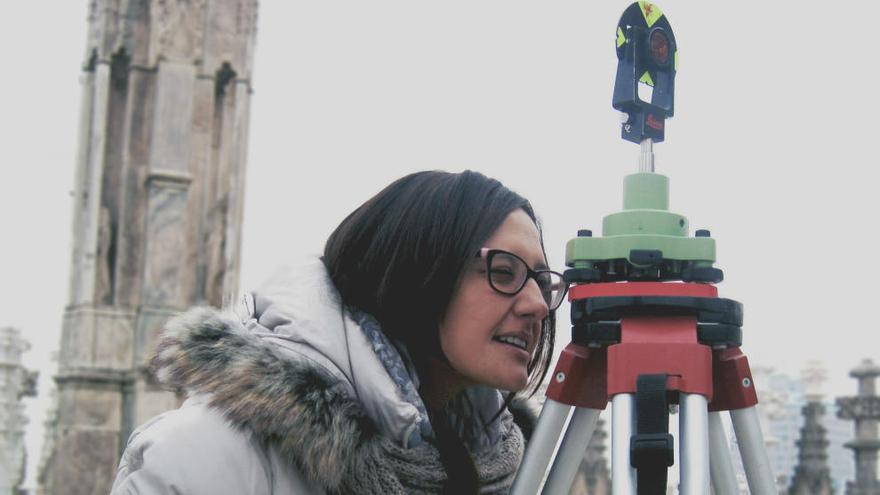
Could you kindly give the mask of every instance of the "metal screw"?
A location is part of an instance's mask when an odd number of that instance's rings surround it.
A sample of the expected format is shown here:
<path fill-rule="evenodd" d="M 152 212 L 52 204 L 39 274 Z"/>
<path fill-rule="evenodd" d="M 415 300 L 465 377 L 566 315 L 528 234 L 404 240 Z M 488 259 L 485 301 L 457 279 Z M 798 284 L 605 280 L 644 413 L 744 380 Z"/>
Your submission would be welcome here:
<path fill-rule="evenodd" d="M 556 376 L 556 381 L 558 382 L 562 382 L 565 380 L 566 376 L 564 372 L 558 372 Z"/>
<path fill-rule="evenodd" d="M 751 382 L 750 378 L 746 377 L 747 378 L 743 378 L 742 383 L 743 387 L 748 388 L 752 385 L 752 380 Z"/>

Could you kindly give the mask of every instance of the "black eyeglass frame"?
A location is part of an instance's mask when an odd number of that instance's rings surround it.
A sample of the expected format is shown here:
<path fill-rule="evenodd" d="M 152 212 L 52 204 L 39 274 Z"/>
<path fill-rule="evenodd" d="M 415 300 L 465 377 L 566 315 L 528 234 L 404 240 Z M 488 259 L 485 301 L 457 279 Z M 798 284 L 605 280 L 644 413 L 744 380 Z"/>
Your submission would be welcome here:
<path fill-rule="evenodd" d="M 558 301 L 551 307 L 548 302 L 548 309 L 553 312 L 559 307 L 567 294 L 569 287 L 565 280 L 564 276 L 558 272 L 548 269 L 533 270 L 526 261 L 517 255 L 508 251 L 484 247 L 477 252 L 476 257 L 486 259 L 486 277 L 489 284 L 492 289 L 501 294 L 512 296 L 518 294 L 525 286 L 530 278 L 535 280 L 540 289 L 541 284 L 537 275 L 544 273 L 551 273 L 557 276 L 562 284 L 562 294 L 558 297 Z M 510 256 L 520 261 L 526 269 L 526 276 L 520 286 L 513 292 L 504 291 L 495 286 L 492 280 L 491 266 L 492 260 L 496 254 L 502 254 Z"/>

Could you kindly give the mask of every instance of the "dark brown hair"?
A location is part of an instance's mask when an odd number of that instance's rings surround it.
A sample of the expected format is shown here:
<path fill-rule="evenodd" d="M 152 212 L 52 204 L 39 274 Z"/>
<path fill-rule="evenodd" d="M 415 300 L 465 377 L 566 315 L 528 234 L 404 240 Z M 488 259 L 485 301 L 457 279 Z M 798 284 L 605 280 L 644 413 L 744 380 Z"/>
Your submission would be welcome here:
<path fill-rule="evenodd" d="M 540 230 L 540 225 L 529 202 L 497 181 L 474 171 L 455 173 L 428 171 L 411 174 L 395 181 L 348 215 L 330 236 L 325 246 L 323 260 L 344 303 L 372 314 L 388 336 L 404 344 L 412 357 L 418 373 L 431 357 L 443 357 L 439 342 L 438 323 L 445 314 L 466 265 L 511 212 L 522 208 Z M 449 445 L 448 429 L 435 424 L 435 431 L 450 483 L 469 479 L 466 487 L 456 486 L 457 493 L 476 492 L 476 472 L 472 460 L 459 467 L 464 447 L 460 440 Z M 555 315 L 553 311 L 542 323 L 542 335 L 529 369 L 528 394 L 534 394 L 547 372 L 555 338 Z"/>

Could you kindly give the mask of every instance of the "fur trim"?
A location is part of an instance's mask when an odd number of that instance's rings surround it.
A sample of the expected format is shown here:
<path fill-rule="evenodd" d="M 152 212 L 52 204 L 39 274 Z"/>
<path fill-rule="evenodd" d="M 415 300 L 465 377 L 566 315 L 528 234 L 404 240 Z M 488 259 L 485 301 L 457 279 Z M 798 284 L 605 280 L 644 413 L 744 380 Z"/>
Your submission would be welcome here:
<path fill-rule="evenodd" d="M 207 396 L 209 406 L 219 410 L 237 428 L 251 431 L 261 443 L 275 446 L 283 458 L 290 460 L 305 477 L 329 493 L 374 493 L 377 489 L 383 493 L 436 492 L 444 485 L 445 475 L 435 449 L 429 446 L 406 450 L 379 433 L 359 402 L 328 371 L 302 360 L 293 359 L 275 346 L 247 330 L 236 315 L 209 308 L 195 308 L 167 322 L 150 365 L 160 382 L 173 388 Z M 481 478 L 489 491 L 506 491 L 522 456 L 523 437 L 512 421 L 507 420 L 501 444 L 476 459 Z M 533 425 L 534 414 L 524 414 L 522 408 L 512 407 L 524 424 Z M 400 477 L 419 469 L 415 476 Z"/>
<path fill-rule="evenodd" d="M 263 442 L 277 445 L 282 456 L 295 462 L 305 476 L 331 492 L 355 492 L 354 487 L 344 485 L 370 465 L 382 461 L 387 440 L 382 438 L 359 404 L 349 396 L 326 372 L 285 358 L 271 345 L 247 331 L 233 314 L 220 313 L 210 308 L 196 308 L 168 322 L 151 363 L 159 380 L 168 386 L 209 395 L 209 405 L 223 412 L 235 427 L 250 429 Z"/>

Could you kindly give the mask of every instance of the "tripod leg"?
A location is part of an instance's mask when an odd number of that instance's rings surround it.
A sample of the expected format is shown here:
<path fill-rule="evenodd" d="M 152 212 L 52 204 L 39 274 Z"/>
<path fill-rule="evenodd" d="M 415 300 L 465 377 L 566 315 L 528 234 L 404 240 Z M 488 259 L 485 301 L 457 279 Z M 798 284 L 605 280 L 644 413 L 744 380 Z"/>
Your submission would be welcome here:
<path fill-rule="evenodd" d="M 754 495 L 774 495 L 776 491 L 775 480 L 765 448 L 759 420 L 755 405 L 747 408 L 731 411 L 731 418 L 741 454 L 750 491 Z"/>
<path fill-rule="evenodd" d="M 548 398 L 543 407 L 537 424 L 531 438 L 522 463 L 518 471 L 511 490 L 511 495 L 535 495 L 539 489 L 552 455 L 563 429 L 571 407 Z"/>
<path fill-rule="evenodd" d="M 577 407 L 574 412 L 552 466 L 550 474 L 541 493 L 545 495 L 563 495 L 568 494 L 575 477 L 584 457 L 588 443 L 592 437 L 600 412 L 596 409 Z"/>
<path fill-rule="evenodd" d="M 634 394 L 616 394 L 612 400 L 612 495 L 636 495 L 636 472 L 630 462 L 630 441 L 635 431 L 634 425 L 635 415 L 634 405 L 635 399 Z"/>
<path fill-rule="evenodd" d="M 681 393 L 680 398 L 680 415 L 679 424 L 680 438 L 679 442 L 680 456 L 680 494 L 685 495 L 704 495 L 710 492 L 709 468 L 708 405 L 707 399 L 703 395 Z"/>
<path fill-rule="evenodd" d="M 711 480 L 715 495 L 738 495 L 738 486 L 734 470 L 728 441 L 724 429 L 720 412 L 710 412 L 709 417 L 710 468 Z"/>

